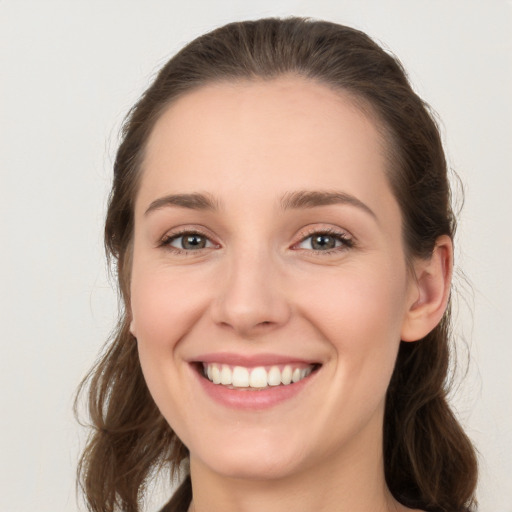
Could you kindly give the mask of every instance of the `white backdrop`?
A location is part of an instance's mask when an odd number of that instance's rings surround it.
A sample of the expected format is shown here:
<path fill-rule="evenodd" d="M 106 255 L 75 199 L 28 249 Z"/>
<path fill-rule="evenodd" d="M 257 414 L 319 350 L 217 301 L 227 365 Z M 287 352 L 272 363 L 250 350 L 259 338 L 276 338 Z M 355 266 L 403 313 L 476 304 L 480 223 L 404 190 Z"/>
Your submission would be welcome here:
<path fill-rule="evenodd" d="M 296 0 L 220 1 L 212 0 L 86 1 L 0 0 L 0 324 L 2 355 L 0 359 L 1 405 L 0 510 L 4 512 L 43 512 L 78 511 L 74 488 L 75 463 L 83 434 L 71 416 L 73 391 L 113 326 L 117 301 L 107 279 L 101 244 L 103 218 L 118 130 L 123 116 L 167 58 L 188 41 L 207 30 L 232 20 L 291 14 L 323 18 L 361 28 L 399 55 L 418 91 L 440 113 L 450 164 L 459 172 L 467 189 L 459 237 L 458 261 L 473 283 L 472 313 L 462 307 L 457 332 L 466 337 L 472 357 L 468 373 L 453 402 L 481 454 L 481 480 L 479 491 L 482 512 L 512 512 L 512 338 L 509 327 L 512 305 L 512 280 L 510 271 L 512 204 L 512 1 L 500 0 Z M 155 511 L 158 495 L 147 511 Z"/>

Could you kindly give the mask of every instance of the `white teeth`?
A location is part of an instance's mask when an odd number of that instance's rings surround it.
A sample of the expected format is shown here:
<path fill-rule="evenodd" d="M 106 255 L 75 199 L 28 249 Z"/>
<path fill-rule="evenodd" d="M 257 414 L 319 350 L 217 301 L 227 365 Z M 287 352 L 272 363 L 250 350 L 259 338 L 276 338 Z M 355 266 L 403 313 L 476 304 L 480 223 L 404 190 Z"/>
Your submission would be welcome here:
<path fill-rule="evenodd" d="M 248 369 L 240 366 L 235 366 L 233 370 L 232 377 L 232 383 L 234 387 L 249 387 L 249 373 Z"/>
<path fill-rule="evenodd" d="M 216 365 L 215 365 L 212 367 L 211 374 L 212 375 L 211 380 L 216 384 L 220 384 L 221 380 L 220 371 L 218 366 Z"/>
<path fill-rule="evenodd" d="M 204 363 L 203 366 L 204 375 L 215 384 L 219 384 L 236 388 L 252 388 L 261 389 L 271 386 L 287 385 L 298 382 L 308 376 L 313 371 L 313 366 L 305 367 L 295 367 L 289 364 L 283 367 L 273 366 L 268 370 L 262 366 L 256 367 L 252 369 L 240 366 L 231 367 L 225 364 L 211 363 Z"/>
<path fill-rule="evenodd" d="M 222 365 L 220 380 L 221 385 L 231 385 L 232 383 L 232 373 L 230 368 L 226 365 Z"/>
<path fill-rule="evenodd" d="M 281 381 L 283 385 L 287 385 L 291 383 L 292 381 L 292 370 L 291 366 L 287 365 L 288 366 L 285 366 L 282 372 L 281 379 Z"/>
<path fill-rule="evenodd" d="M 301 378 L 301 370 L 298 368 L 297 368 L 293 370 L 292 377 L 292 382 L 298 382 Z"/>
<path fill-rule="evenodd" d="M 267 373 L 264 367 L 257 367 L 251 370 L 249 383 L 250 387 L 257 388 L 262 388 L 267 387 L 268 383 L 267 382 Z"/>
<path fill-rule="evenodd" d="M 268 384 L 271 386 L 277 386 L 281 384 L 281 372 L 277 366 L 273 366 L 270 370 L 268 374 Z"/>

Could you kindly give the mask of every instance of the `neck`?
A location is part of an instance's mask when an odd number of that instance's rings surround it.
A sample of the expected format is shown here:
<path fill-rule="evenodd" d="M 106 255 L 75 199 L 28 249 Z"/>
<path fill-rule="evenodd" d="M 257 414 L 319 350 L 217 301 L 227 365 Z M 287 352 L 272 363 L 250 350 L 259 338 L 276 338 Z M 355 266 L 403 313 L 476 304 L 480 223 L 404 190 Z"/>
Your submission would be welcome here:
<path fill-rule="evenodd" d="M 360 442 L 349 448 L 345 448 L 324 458 L 314 466 L 309 466 L 301 471 L 278 478 L 237 478 L 219 474 L 192 457 L 190 462 L 193 496 L 190 512 L 269 512 L 282 512 L 292 510 L 296 512 L 309 512 L 313 510 L 320 512 L 394 512 L 407 510 L 393 499 L 385 483 L 382 450 L 382 438 L 371 431 L 368 436 L 361 436 Z"/>

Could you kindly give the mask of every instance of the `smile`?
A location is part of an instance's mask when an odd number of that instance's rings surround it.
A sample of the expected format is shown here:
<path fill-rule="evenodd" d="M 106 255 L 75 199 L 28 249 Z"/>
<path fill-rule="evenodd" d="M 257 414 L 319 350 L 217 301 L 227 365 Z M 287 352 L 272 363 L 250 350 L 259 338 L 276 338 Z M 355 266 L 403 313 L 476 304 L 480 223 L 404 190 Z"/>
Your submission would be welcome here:
<path fill-rule="evenodd" d="M 217 363 L 203 363 L 203 376 L 213 383 L 219 385 L 228 387 L 230 389 L 237 389 L 241 390 L 256 389 L 262 390 L 270 387 L 287 386 L 298 382 L 309 376 L 315 369 L 315 365 L 293 364 L 254 367 L 234 366 Z"/>

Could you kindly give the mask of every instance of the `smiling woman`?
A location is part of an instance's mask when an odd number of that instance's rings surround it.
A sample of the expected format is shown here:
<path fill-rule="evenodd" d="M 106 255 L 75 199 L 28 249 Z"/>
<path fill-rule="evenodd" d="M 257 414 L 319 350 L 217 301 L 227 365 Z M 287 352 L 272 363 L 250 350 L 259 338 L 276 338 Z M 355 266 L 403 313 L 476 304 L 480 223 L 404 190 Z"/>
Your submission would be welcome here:
<path fill-rule="evenodd" d="M 448 512 L 475 510 L 476 463 L 473 448 L 448 407 L 445 387 L 449 350 L 449 300 L 455 223 L 450 206 L 446 166 L 438 131 L 423 102 L 412 91 L 399 64 L 361 32 L 335 24 L 298 19 L 270 20 L 229 24 L 192 42 L 166 65 L 128 117 L 117 158 L 106 226 L 106 248 L 115 259 L 125 308 L 114 340 L 87 379 L 90 411 L 95 431 L 81 461 L 82 484 L 91 511 L 139 511 L 145 485 L 154 468 L 169 465 L 184 481 L 164 510 L 206 512 L 252 510 L 392 511 L 413 509 Z"/>

